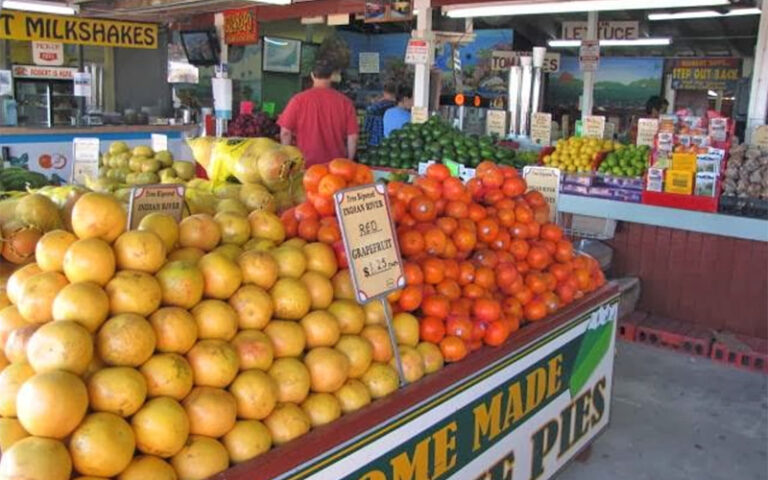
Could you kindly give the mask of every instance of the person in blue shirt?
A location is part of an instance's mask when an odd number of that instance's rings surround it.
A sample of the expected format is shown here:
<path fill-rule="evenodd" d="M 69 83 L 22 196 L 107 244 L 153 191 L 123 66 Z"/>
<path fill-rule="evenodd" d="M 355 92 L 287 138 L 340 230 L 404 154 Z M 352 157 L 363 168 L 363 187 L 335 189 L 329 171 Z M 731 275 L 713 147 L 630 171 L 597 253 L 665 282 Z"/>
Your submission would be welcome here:
<path fill-rule="evenodd" d="M 396 96 L 398 91 L 394 84 L 385 84 L 380 98 L 366 108 L 363 131 L 367 133 L 368 145 L 377 146 L 384 137 L 383 126 L 383 116 L 386 111 L 397 104 Z"/>
<path fill-rule="evenodd" d="M 384 132 L 384 136 L 388 137 L 392 131 L 397 130 L 410 121 L 411 115 L 410 111 L 413 104 L 413 96 L 412 87 L 408 86 L 400 86 L 397 95 L 398 104 L 386 111 L 383 118 Z"/>

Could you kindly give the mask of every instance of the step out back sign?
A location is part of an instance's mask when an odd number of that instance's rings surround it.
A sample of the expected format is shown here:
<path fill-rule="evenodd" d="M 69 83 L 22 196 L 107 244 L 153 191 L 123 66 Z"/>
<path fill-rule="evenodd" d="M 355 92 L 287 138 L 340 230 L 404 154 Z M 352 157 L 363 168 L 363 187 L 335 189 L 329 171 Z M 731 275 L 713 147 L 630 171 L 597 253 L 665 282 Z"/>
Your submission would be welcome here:
<path fill-rule="evenodd" d="M 538 339 L 422 402 L 394 418 L 295 470 L 278 478 L 282 480 L 312 479 L 367 480 L 547 480 L 554 475 L 609 425 L 618 298 L 614 296 Z"/>

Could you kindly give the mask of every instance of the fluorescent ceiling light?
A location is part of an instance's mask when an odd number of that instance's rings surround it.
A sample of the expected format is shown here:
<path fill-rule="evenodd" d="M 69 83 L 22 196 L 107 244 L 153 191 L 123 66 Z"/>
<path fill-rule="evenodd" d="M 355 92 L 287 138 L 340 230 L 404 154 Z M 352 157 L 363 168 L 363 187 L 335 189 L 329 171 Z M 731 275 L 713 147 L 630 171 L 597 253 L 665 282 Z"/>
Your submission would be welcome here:
<path fill-rule="evenodd" d="M 719 12 L 712 10 L 705 10 L 670 13 L 653 13 L 648 15 L 648 20 L 653 21 L 675 20 L 694 19 L 709 18 L 728 17 L 752 15 L 761 15 L 761 10 L 757 8 L 743 8 L 741 9 L 734 9 L 724 13 Z"/>
<path fill-rule="evenodd" d="M 670 38 L 638 38 L 640 39 L 626 40 L 600 40 L 600 46 L 608 47 L 631 46 L 661 46 L 668 45 L 672 42 Z M 579 47 L 581 44 L 581 40 L 548 40 L 548 46 L 555 48 Z"/>
<path fill-rule="evenodd" d="M 464 17 L 501 16 L 577 12 L 646 9 L 657 9 L 684 8 L 725 5 L 730 4 L 729 0 L 635 0 L 631 1 L 623 0 L 573 0 L 575 1 L 559 2 L 554 1 L 543 3 L 537 2 L 508 4 L 500 3 L 493 3 L 445 6 L 441 8 L 447 11 L 447 16 L 455 18 Z"/>
<path fill-rule="evenodd" d="M 7 9 L 45 13 L 65 15 L 74 15 L 78 13 L 78 8 L 74 6 L 70 6 L 66 4 L 31 0 L 4 0 L 0 2 L 3 9 Z"/>
<path fill-rule="evenodd" d="M 708 90 L 708 96 L 712 97 L 716 97 L 718 96 L 717 92 L 716 92 L 712 90 Z"/>

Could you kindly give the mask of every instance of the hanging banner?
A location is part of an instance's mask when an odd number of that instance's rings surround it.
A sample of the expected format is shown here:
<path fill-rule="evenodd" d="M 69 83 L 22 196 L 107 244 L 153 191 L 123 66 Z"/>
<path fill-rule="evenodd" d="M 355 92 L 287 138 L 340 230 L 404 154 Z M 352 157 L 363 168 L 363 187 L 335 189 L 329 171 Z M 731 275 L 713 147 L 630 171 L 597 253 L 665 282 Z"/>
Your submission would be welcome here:
<path fill-rule="evenodd" d="M 32 53 L 33 63 L 36 65 L 44 65 L 61 66 L 64 62 L 64 55 L 63 44 L 58 42 L 32 42 Z"/>
<path fill-rule="evenodd" d="M 506 71 L 512 66 L 516 65 L 517 59 L 522 56 L 531 56 L 533 52 L 493 50 L 491 58 L 491 67 L 492 71 Z M 546 52 L 542 68 L 542 72 L 547 73 L 554 73 L 559 72 L 561 55 L 558 53 Z"/>
<path fill-rule="evenodd" d="M 235 10 L 226 10 L 223 12 L 224 18 L 224 24 L 225 42 L 230 45 L 244 45 L 258 43 L 259 38 L 258 33 L 258 25 L 254 13 L 251 9 L 239 9 Z"/>
<path fill-rule="evenodd" d="M 637 39 L 639 31 L 639 21 L 600 21 L 598 24 L 598 39 L 622 40 Z M 562 34 L 561 39 L 568 40 L 580 40 L 587 36 L 588 22 L 572 21 L 562 23 Z"/>
<path fill-rule="evenodd" d="M 3 9 L 0 13 L 0 39 L 5 39 L 25 41 L 43 41 L 85 45 L 94 45 L 129 48 L 155 49 L 158 45 L 158 26 L 154 24 L 116 21 L 69 16 L 59 16 L 9 10 Z"/>
<path fill-rule="evenodd" d="M 678 58 L 667 60 L 666 69 L 672 76 L 672 88 L 687 90 L 710 90 L 717 91 L 734 89 L 741 76 L 741 60 L 737 58 Z"/>

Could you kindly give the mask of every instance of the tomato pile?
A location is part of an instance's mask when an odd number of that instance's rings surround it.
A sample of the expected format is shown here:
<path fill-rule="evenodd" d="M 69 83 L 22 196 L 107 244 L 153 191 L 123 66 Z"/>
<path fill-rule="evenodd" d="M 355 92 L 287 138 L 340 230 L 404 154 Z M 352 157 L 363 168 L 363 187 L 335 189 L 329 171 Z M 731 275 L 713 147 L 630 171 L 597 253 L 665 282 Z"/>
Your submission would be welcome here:
<path fill-rule="evenodd" d="M 395 312 L 412 312 L 419 318 L 421 340 L 439 345 L 446 361 L 458 361 L 484 344 L 498 347 L 525 322 L 536 322 L 604 284 L 605 279 L 597 262 L 590 257 L 574 254 L 573 247 L 559 226 L 549 222 L 549 208 L 541 192 L 527 191 L 527 185 L 514 168 L 483 161 L 476 169 L 476 177 L 465 183 L 451 174 L 443 164 L 434 164 L 411 184 L 389 182 L 388 191 L 406 276 L 406 287 L 388 298 Z M 347 265 L 332 198 L 335 192 L 346 187 L 370 183 L 373 177 L 369 168 L 344 159 L 336 159 L 325 165 L 314 165 L 308 169 L 303 180 L 308 200 L 282 215 L 287 234 L 332 244 L 340 264 Z"/>

